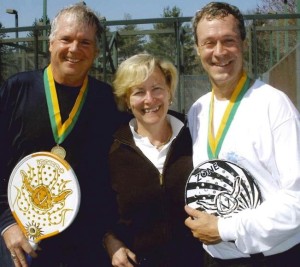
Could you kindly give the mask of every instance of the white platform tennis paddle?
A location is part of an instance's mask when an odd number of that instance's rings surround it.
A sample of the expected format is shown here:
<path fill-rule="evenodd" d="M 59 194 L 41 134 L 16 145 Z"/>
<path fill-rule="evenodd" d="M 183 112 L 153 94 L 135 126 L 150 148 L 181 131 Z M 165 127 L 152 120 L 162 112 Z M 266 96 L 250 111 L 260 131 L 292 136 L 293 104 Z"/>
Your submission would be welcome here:
<path fill-rule="evenodd" d="M 34 249 L 36 249 L 38 243 L 43 239 L 51 237 L 58 234 L 66 229 L 73 222 L 78 212 L 80 204 L 80 197 L 81 197 L 79 184 L 75 173 L 67 162 L 54 154 L 47 152 L 39 152 L 28 155 L 24 158 L 16 165 L 11 174 L 8 186 L 8 200 L 11 211 L 18 224 Z"/>

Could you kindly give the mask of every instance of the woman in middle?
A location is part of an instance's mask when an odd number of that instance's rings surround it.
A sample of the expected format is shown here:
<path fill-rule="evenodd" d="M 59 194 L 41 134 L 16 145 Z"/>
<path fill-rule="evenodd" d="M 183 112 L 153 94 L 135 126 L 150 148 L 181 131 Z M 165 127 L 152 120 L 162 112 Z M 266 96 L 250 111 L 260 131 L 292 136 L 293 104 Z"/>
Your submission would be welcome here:
<path fill-rule="evenodd" d="M 142 266 L 160 267 L 193 266 L 201 267 L 202 257 L 202 245 L 194 239 L 184 224 L 185 216 L 184 207 L 185 185 L 192 168 L 192 144 L 189 130 L 186 126 L 185 115 L 173 111 L 169 111 L 169 107 L 172 102 L 177 84 L 177 71 L 173 64 L 168 61 L 154 57 L 148 54 L 138 54 L 122 62 L 117 71 L 113 84 L 118 105 L 120 109 L 129 111 L 133 116 L 128 125 L 123 125 L 115 134 L 109 157 L 112 188 L 115 192 L 119 219 L 115 226 L 105 236 L 103 242 L 113 266 L 123 267 Z"/>

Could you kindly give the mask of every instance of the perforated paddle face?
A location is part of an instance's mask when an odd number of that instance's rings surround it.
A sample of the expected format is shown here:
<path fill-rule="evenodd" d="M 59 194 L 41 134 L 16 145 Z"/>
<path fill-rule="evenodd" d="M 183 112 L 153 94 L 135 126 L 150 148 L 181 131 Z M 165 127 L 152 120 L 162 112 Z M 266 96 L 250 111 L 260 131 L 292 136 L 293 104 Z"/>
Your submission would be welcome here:
<path fill-rule="evenodd" d="M 78 212 L 80 203 L 80 190 L 76 175 L 72 169 L 66 161 L 51 153 L 47 152 L 37 152 L 29 155 L 22 159 L 15 167 L 10 177 L 8 188 L 8 201 L 12 212 L 23 232 L 32 243 L 37 243 L 41 240 L 59 233 L 66 229 L 72 223 Z"/>
<path fill-rule="evenodd" d="M 231 162 L 222 160 L 211 160 L 200 164 L 193 170 L 188 179 L 185 191 L 185 198 L 186 204 L 195 209 L 204 210 L 208 213 L 223 217 L 230 217 L 233 213 L 237 213 L 245 209 L 252 209 L 257 207 L 262 201 L 261 194 L 255 180 L 249 172 L 240 166 Z"/>

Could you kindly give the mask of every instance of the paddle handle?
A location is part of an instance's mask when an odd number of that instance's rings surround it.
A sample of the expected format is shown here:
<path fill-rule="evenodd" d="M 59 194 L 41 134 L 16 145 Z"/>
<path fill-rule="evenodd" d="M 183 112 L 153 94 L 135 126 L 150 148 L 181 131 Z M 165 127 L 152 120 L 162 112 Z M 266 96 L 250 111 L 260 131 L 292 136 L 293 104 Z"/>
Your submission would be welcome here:
<path fill-rule="evenodd" d="M 29 240 L 29 242 L 32 248 L 35 250 L 38 248 L 38 243 L 36 243 L 31 240 Z"/>
<path fill-rule="evenodd" d="M 28 254 L 26 254 L 26 257 L 27 263 L 30 267 L 32 263 L 32 257 Z M 31 246 L 34 250 L 36 250 L 38 246 L 38 243 L 32 242 L 34 241 L 29 240 L 29 242 Z"/>

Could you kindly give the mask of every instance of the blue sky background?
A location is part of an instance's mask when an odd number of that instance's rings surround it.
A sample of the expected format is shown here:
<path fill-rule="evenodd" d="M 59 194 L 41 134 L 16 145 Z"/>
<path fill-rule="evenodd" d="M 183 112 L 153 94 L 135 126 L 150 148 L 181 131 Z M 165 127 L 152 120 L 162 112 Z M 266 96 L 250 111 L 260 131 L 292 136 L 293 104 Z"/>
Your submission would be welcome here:
<path fill-rule="evenodd" d="M 130 14 L 133 19 L 161 18 L 163 13 L 163 9 L 168 6 L 171 8 L 175 6 L 179 7 L 182 11 L 182 15 L 186 17 L 193 16 L 197 9 L 201 9 L 202 6 L 210 2 L 210 0 L 85 0 L 86 4 L 102 16 L 106 17 L 107 20 L 123 20 L 125 14 Z M 5 28 L 15 27 L 15 20 L 14 15 L 6 14 L 6 9 L 16 9 L 18 12 L 18 21 L 19 27 L 32 26 L 35 18 L 40 19 L 43 15 L 43 4 L 44 0 L 0 0 L 0 21 Z M 58 10 L 68 5 L 82 1 L 62 0 L 47 0 L 47 14 L 51 21 L 58 11 Z M 258 5 L 261 5 L 261 0 L 227 0 L 226 2 L 237 6 L 244 13 L 252 13 Z"/>

